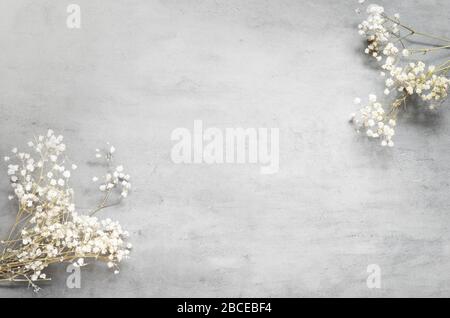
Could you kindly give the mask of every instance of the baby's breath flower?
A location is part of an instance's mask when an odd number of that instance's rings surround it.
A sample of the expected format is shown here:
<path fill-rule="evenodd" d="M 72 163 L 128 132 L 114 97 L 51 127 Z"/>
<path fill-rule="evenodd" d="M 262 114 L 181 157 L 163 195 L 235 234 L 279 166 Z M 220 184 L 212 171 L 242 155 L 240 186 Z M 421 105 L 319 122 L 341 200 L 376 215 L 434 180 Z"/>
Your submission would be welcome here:
<path fill-rule="evenodd" d="M 359 33 L 367 39 L 367 45 L 364 52 L 382 62 L 380 75 L 385 78 L 385 87 L 383 91 L 385 95 L 397 95 L 385 110 L 377 100 L 375 94 L 369 94 L 369 104 L 361 109 L 359 114 L 352 115 L 350 121 L 356 125 L 358 133 L 362 129 L 368 137 L 381 138 L 381 146 L 393 146 L 392 137 L 394 133 L 395 119 L 399 111 L 407 106 L 407 101 L 415 95 L 421 99 L 429 109 L 434 109 L 437 101 L 441 103 L 447 97 L 450 83 L 448 72 L 450 68 L 448 61 L 438 67 L 431 65 L 427 66 L 425 62 L 417 59 L 414 62 L 405 58 L 414 53 L 421 52 L 425 54 L 434 50 L 445 49 L 449 46 L 438 46 L 422 49 L 408 48 L 405 44 L 409 37 L 419 33 L 401 23 L 398 12 L 392 18 L 386 14 L 384 8 L 373 3 L 367 7 L 367 18 L 358 25 Z M 400 35 L 399 26 L 410 33 L 406 35 Z M 439 37 L 430 36 L 421 32 L 421 36 L 439 39 Z M 401 55 L 397 45 L 402 45 Z"/>
<path fill-rule="evenodd" d="M 12 149 L 13 156 L 16 161 L 8 165 L 8 173 L 14 193 L 7 198 L 11 200 L 17 198 L 19 205 L 19 211 L 17 224 L 22 224 L 22 228 L 13 228 L 13 235 L 18 238 L 13 245 L 10 240 L 1 242 L 5 247 L 0 257 L 0 280 L 21 281 L 27 281 L 36 292 L 40 288 L 34 283 L 47 279 L 47 275 L 43 272 L 51 263 L 69 262 L 78 267 L 86 266 L 86 259 L 107 260 L 108 268 L 114 268 L 114 273 L 118 274 L 118 263 L 128 257 L 131 245 L 124 242 L 129 233 L 121 229 L 120 224 L 109 219 L 101 221 L 92 215 L 99 210 L 106 207 L 110 193 L 90 215 L 78 215 L 73 199 L 74 191 L 68 185 L 72 173 L 64 167 L 65 153 L 66 146 L 62 143 L 63 135 L 56 136 L 50 128 L 45 136 L 39 136 L 36 143 L 29 142 L 28 145 L 38 154 L 38 158 L 34 158 L 30 153 L 18 152 L 17 148 Z M 105 184 L 100 185 L 100 189 L 109 191 L 119 188 L 118 198 L 126 197 L 131 186 L 129 182 L 130 176 L 123 172 L 123 166 L 119 165 L 112 171 L 108 171 Z M 110 163 L 115 149 L 110 147 L 105 157 Z M 74 171 L 78 167 L 72 163 L 71 167 Z M 29 218 L 29 222 L 23 222 L 24 218 Z M 10 161 L 9 157 L 5 157 L 5 161 Z M 98 181 L 95 176 L 93 180 Z M 6 252 L 8 257 L 4 257 Z"/>
<path fill-rule="evenodd" d="M 381 146 L 393 146 L 392 138 L 395 133 L 394 129 L 395 123 L 393 120 L 388 117 L 383 107 L 380 103 L 376 102 L 376 96 L 372 94 L 369 97 L 369 102 L 367 105 L 360 109 L 358 115 L 354 116 L 353 123 L 358 133 L 363 130 L 368 137 L 374 138 L 381 139 Z"/>

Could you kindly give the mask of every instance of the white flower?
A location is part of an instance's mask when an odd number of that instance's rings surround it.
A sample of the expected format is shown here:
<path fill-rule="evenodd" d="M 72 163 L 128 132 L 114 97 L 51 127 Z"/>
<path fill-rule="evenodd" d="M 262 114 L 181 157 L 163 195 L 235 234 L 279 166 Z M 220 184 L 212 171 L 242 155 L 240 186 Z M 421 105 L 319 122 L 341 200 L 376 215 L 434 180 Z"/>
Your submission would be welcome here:
<path fill-rule="evenodd" d="M 389 79 L 386 79 L 385 83 L 386 87 L 390 87 L 394 85 L 394 82 L 392 78 L 387 78 Z"/>
<path fill-rule="evenodd" d="M 383 13 L 384 12 L 384 8 L 381 6 L 374 4 L 370 4 L 367 9 L 367 13 L 372 14 L 379 15 Z"/>
<path fill-rule="evenodd" d="M 369 104 L 361 108 L 359 114 L 352 121 L 357 131 L 365 129 L 365 133 L 368 137 L 373 138 L 381 138 L 381 145 L 388 145 L 395 133 L 393 127 L 395 125 L 395 121 L 390 120 L 387 116 L 381 104 L 377 102 L 375 97 L 370 95 L 369 100 Z"/>

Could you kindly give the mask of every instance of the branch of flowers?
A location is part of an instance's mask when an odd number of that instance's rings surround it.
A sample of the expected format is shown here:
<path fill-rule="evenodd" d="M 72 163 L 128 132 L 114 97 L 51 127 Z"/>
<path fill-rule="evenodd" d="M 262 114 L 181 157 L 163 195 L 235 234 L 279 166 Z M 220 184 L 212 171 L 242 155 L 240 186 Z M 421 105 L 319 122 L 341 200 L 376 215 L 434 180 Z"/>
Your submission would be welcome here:
<path fill-rule="evenodd" d="M 383 13 L 382 12 L 382 16 L 388 20 L 402 27 L 411 32 L 408 36 L 416 34 L 421 36 L 430 38 L 450 43 L 450 39 L 443 37 L 430 34 L 422 32 L 419 32 L 412 28 L 412 27 L 405 25 L 397 20 L 398 19 L 394 19 Z"/>
<path fill-rule="evenodd" d="M 17 227 L 20 222 L 21 216 L 22 216 L 23 210 L 22 208 L 19 208 L 18 213 L 17 213 L 15 221 L 9 233 L 6 241 L 9 241 L 11 238 Z M 4 254 L 8 246 L 9 245 L 5 245 L 5 247 L 2 254 Z"/>
<path fill-rule="evenodd" d="M 450 59 L 438 66 L 437 67 L 435 72 L 437 73 L 441 72 L 445 72 L 444 73 L 449 71 L 450 67 Z"/>
<path fill-rule="evenodd" d="M 427 44 L 431 47 L 423 48 L 409 48 L 408 51 L 412 52 L 410 53 L 417 52 L 422 52 L 425 54 L 431 51 L 435 51 L 443 49 L 449 49 L 450 45 L 437 46 L 437 44 Z M 410 33 L 401 37 L 400 34 L 399 34 L 389 31 L 389 35 L 390 34 L 397 38 L 395 42 L 400 42 L 401 46 L 405 49 L 407 48 L 404 42 L 402 41 L 407 39 L 409 39 L 407 38 L 415 33 L 410 31 Z"/>
<path fill-rule="evenodd" d="M 436 72 L 444 73 L 448 73 L 446 72 L 450 71 L 450 66 L 448 66 L 437 70 Z"/>
<path fill-rule="evenodd" d="M 402 60 L 402 56 L 407 58 L 412 53 L 428 53 L 450 48 L 450 39 L 417 31 L 410 27 L 399 22 L 399 14 L 394 15 L 395 19 L 391 18 L 384 13 L 384 8 L 375 4 L 371 4 L 367 8 L 368 17 L 358 25 L 358 33 L 366 38 L 367 44 L 364 53 L 375 58 L 378 62 L 382 62 L 380 76 L 386 77 L 384 94 L 388 95 L 393 92 L 400 94 L 388 107 L 387 112 L 383 107 L 382 103 L 378 101 L 375 94 L 369 94 L 369 101 L 356 113 L 351 114 L 350 122 L 354 124 L 357 133 L 363 131 L 368 137 L 380 139 L 382 146 L 394 146 L 392 139 L 395 133 L 396 116 L 402 109 L 406 109 L 407 99 L 413 95 L 420 97 L 430 109 L 436 109 L 436 104 L 446 99 L 450 81 L 447 77 L 450 67 L 449 60 L 439 66 L 427 65 L 422 61 L 408 61 Z M 410 38 L 415 35 L 439 40 L 438 44 L 426 43 L 431 41 L 424 41 L 423 48 L 408 48 L 405 44 L 418 44 L 417 40 Z M 400 53 L 394 42 L 400 42 L 403 48 L 400 56 Z M 361 99 L 355 97 L 354 104 L 361 105 Z M 404 29 L 408 30 L 406 35 L 402 35 Z"/>
<path fill-rule="evenodd" d="M 40 183 L 43 179 L 43 176 L 45 164 L 46 161 L 45 158 L 48 154 L 48 149 L 49 148 L 45 147 L 45 154 L 43 154 L 41 150 L 39 153 L 42 163 L 42 167 L 41 165 L 40 170 L 38 182 L 32 194 L 36 194 L 37 189 L 40 185 Z M 17 241 L 15 240 L 11 240 L 11 238 L 13 234 L 20 222 L 27 218 L 21 219 L 21 218 L 25 210 L 21 207 L 19 207 L 18 213 L 17 213 L 15 222 L 12 227 L 9 233 L 8 237 L 6 241 Z M 6 250 L 10 245 L 6 244 L 2 254 L 4 254 Z M 36 144 L 38 143 L 38 140 L 35 135 L 33 138 L 34 139 Z"/>
<path fill-rule="evenodd" d="M 99 211 L 109 206 L 109 205 L 106 204 L 108 200 L 110 195 L 111 195 L 113 189 L 109 189 L 106 193 L 104 197 L 104 198 L 99 206 L 92 211 L 89 215 L 92 216 L 98 212 Z"/>
<path fill-rule="evenodd" d="M 412 33 L 409 34 L 404 36 L 400 36 L 400 35 L 393 32 L 388 32 L 392 35 L 396 37 L 397 37 L 397 42 L 398 40 L 404 49 L 406 48 L 406 46 L 403 41 L 404 39 L 408 39 L 406 38 L 412 34 Z"/>
<path fill-rule="evenodd" d="M 104 261 L 108 261 L 108 257 L 104 256 L 102 256 L 98 253 L 99 254 L 93 254 L 89 253 L 83 254 L 77 254 L 72 251 L 68 251 L 64 253 L 62 253 L 56 257 L 46 257 L 40 258 L 41 261 L 46 263 L 47 264 L 67 262 L 70 262 L 77 258 L 92 259 L 100 260 Z M 8 267 L 21 267 L 22 265 L 26 265 L 26 262 L 18 261 L 16 262 L 10 262 L 8 263 Z"/>
<path fill-rule="evenodd" d="M 401 37 L 398 34 L 391 32 L 388 33 L 397 38 L 397 40 L 392 42 L 394 43 L 399 41 L 404 51 L 407 51 L 407 54 L 421 53 L 426 54 L 432 52 L 437 52 L 440 50 L 446 49 L 450 49 L 450 45 L 437 46 L 436 44 L 427 44 L 431 47 L 419 48 L 408 48 L 402 40 L 406 38 L 411 34 Z"/>
<path fill-rule="evenodd" d="M 444 46 L 440 46 L 428 48 L 410 48 L 409 51 L 412 52 L 421 52 L 428 53 L 430 51 L 435 51 L 443 49 L 449 49 L 450 47 L 450 45 L 446 45 Z"/>
<path fill-rule="evenodd" d="M 122 230 L 120 224 L 109 219 L 101 220 L 84 215 L 77 215 L 73 201 L 73 191 L 68 185 L 70 170 L 64 167 L 67 161 L 64 154 L 65 146 L 62 142 L 63 137 L 54 135 L 53 131 L 49 130 L 46 137 L 40 136 L 33 142 L 28 142 L 29 147 L 33 148 L 40 158 L 34 158 L 30 153 L 18 152 L 16 148 L 11 149 L 17 163 L 8 164 L 8 175 L 19 206 L 14 223 L 7 240 L 0 242 L 5 247 L 0 257 L 0 282 L 27 282 L 36 291 L 40 289 L 34 282 L 47 280 L 44 271 L 51 263 L 72 262 L 78 266 L 84 266 L 84 258 L 96 259 L 107 262 L 108 268 L 113 268 L 116 275 L 119 271 L 118 262 L 128 257 L 132 244 L 125 244 L 125 239 L 129 233 Z M 113 189 L 122 190 L 121 197 L 126 197 L 131 186 L 128 174 L 123 174 L 123 166 L 118 166 L 113 173 L 105 176 L 106 184 L 100 186 L 101 192 L 108 190 L 100 208 L 109 207 L 108 200 Z M 113 146 L 106 157 L 109 166 L 112 159 Z M 72 170 L 76 170 L 76 165 L 72 164 Z M 10 161 L 7 155 L 3 160 Z"/>
<path fill-rule="evenodd" d="M 34 271 L 31 269 L 27 269 L 25 266 L 29 263 L 26 261 L 10 261 L 2 268 L 0 263 L 0 281 L 29 281 L 26 273 L 31 273 Z M 108 257 L 100 255 L 99 253 L 95 254 L 90 253 L 82 254 L 75 253 L 72 251 L 67 251 L 62 253 L 57 257 L 43 257 L 38 259 L 47 266 L 51 264 L 58 263 L 67 262 L 71 263 L 76 259 L 93 259 L 108 262 L 111 260 Z M 17 277 L 24 277 L 28 280 L 17 279 Z M 18 272 L 14 272 L 14 268 L 18 268 Z M 9 276 L 7 275 L 12 273 L 13 274 Z"/>
<path fill-rule="evenodd" d="M 398 98 L 393 102 L 391 107 L 387 114 L 387 115 L 392 117 L 394 120 L 397 117 L 400 106 L 403 105 L 406 109 L 406 106 L 407 94 L 403 94 L 402 96 Z"/>
<path fill-rule="evenodd" d="M 16 282 L 28 282 L 31 280 L 27 279 L 16 279 L 12 280 L 8 278 L 0 278 L 0 282 L 4 282 L 2 283 L 9 282 L 7 283 Z M 39 278 L 41 279 L 37 279 L 35 282 L 47 281 L 51 281 L 53 279 L 49 278 L 44 278 L 46 279 Z"/>

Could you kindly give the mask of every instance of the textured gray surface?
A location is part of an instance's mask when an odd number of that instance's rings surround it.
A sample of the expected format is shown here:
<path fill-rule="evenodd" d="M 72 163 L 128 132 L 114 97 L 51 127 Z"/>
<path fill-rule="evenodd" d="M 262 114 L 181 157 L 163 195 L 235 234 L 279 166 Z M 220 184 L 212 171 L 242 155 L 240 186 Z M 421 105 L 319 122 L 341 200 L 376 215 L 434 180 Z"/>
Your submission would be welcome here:
<path fill-rule="evenodd" d="M 67 297 L 100 296 L 450 296 L 450 232 L 449 189 L 450 163 L 449 114 L 445 109 L 436 116 L 406 115 L 401 121 L 394 149 L 384 149 L 355 135 L 346 122 L 349 113 L 355 110 L 352 97 L 382 91 L 382 84 L 361 54 L 362 42 L 356 31 L 355 1 L 135 1 L 77 0 L 82 9 L 82 29 L 66 29 L 66 1 L 4 0 L 0 2 L 0 36 L 3 42 L 0 57 L 0 153 L 7 153 L 13 145 L 24 145 L 30 136 L 52 128 L 65 136 L 70 156 L 80 165 L 74 178 L 78 206 L 93 204 L 99 197 L 89 179 L 94 173 L 87 163 L 95 148 L 107 140 L 118 148 L 118 156 L 133 176 L 134 192 L 123 205 L 102 213 L 121 221 L 130 232 L 135 249 L 117 277 L 101 266 L 89 266 L 82 271 L 82 289 L 67 289 L 65 282 L 67 275 L 63 267 L 54 268 L 54 281 L 37 296 L 25 288 L 0 288 L 0 296 Z M 191 127 L 194 119 L 202 119 L 206 125 L 220 127 L 280 127 L 280 172 L 274 175 L 261 175 L 256 165 L 174 165 L 170 159 L 170 132 L 177 127 Z M 387 8 L 431 32 L 448 35 L 450 2 L 444 1 L 390 1 Z M 4 234 L 12 221 L 13 205 L 6 199 L 8 187 L 5 168 L 0 176 L 0 234 Z M 382 288 L 377 290 L 366 288 L 367 264 L 379 263 L 382 273 Z"/>

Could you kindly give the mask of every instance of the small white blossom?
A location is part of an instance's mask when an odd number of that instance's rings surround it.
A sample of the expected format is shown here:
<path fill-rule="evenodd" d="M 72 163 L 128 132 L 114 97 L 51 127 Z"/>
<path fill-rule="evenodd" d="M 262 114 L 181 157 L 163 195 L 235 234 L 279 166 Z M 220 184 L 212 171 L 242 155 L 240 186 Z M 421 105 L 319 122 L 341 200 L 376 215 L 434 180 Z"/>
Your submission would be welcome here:
<path fill-rule="evenodd" d="M 383 107 L 380 103 L 376 102 L 376 96 L 369 96 L 369 103 L 361 109 L 357 117 L 356 115 L 352 123 L 354 124 L 357 131 L 365 130 L 365 133 L 368 137 L 381 139 L 381 145 L 389 145 L 394 143 L 390 143 L 395 133 L 394 128 L 396 122 L 388 118 L 385 111 Z"/>

